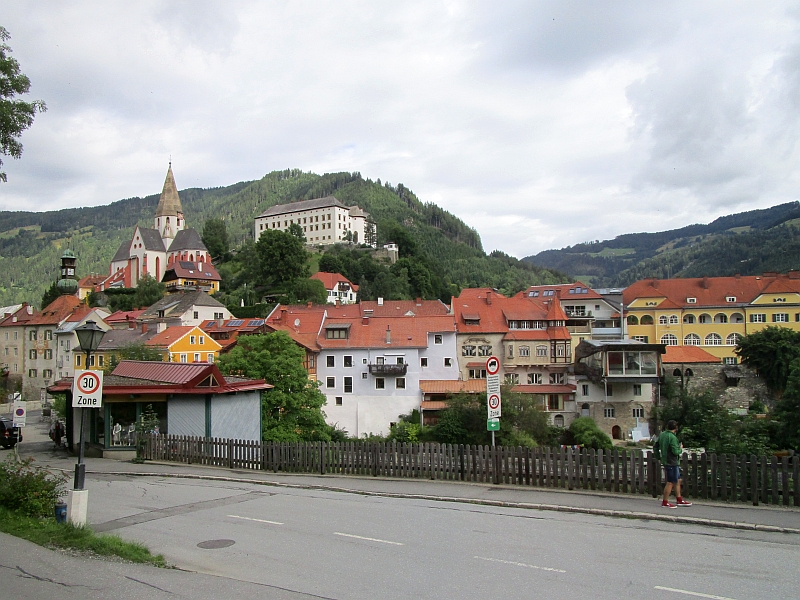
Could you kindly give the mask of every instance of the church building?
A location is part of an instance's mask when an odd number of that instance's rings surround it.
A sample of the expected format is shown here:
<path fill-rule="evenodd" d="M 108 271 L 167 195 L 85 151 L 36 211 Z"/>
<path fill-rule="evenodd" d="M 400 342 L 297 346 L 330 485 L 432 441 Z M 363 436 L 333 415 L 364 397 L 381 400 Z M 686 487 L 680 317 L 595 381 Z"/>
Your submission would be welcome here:
<path fill-rule="evenodd" d="M 154 228 L 137 226 L 130 241 L 122 244 L 112 259 L 108 277 L 97 286 L 98 291 L 116 287 L 136 288 L 139 282 L 146 274 L 161 282 L 166 273 L 178 266 L 185 271 L 203 273 L 205 278 L 217 282 L 209 291 L 218 289 L 219 275 L 211 263 L 211 258 L 197 231 L 192 228 L 187 228 L 179 196 L 170 163 L 154 218 Z"/>

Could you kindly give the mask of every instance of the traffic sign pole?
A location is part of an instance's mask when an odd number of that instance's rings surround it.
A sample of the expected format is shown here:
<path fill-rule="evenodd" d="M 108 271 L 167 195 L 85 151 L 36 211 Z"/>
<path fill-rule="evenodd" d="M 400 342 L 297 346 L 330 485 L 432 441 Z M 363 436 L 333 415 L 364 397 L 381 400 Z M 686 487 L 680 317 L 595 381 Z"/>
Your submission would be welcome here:
<path fill-rule="evenodd" d="M 492 446 L 495 446 L 495 431 L 499 430 L 499 418 L 501 415 L 501 402 L 500 379 L 500 361 L 496 356 L 492 356 L 487 359 L 486 366 L 487 380 L 487 407 L 488 415 L 487 428 L 492 432 Z"/>

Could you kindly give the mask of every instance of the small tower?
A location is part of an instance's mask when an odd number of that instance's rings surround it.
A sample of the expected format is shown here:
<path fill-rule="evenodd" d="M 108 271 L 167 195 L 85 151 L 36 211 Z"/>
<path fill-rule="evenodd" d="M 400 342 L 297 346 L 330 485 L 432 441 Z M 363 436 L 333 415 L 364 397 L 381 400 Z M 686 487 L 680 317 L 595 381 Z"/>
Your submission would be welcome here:
<path fill-rule="evenodd" d="M 159 233 L 161 237 L 165 248 L 169 248 L 178 231 L 185 229 L 185 222 L 181 204 L 170 162 L 167 174 L 155 215 L 155 228 Z"/>
<path fill-rule="evenodd" d="M 75 295 L 78 290 L 78 283 L 75 276 L 76 257 L 72 251 L 67 248 L 61 258 L 61 275 L 59 280 L 56 285 L 61 295 Z"/>

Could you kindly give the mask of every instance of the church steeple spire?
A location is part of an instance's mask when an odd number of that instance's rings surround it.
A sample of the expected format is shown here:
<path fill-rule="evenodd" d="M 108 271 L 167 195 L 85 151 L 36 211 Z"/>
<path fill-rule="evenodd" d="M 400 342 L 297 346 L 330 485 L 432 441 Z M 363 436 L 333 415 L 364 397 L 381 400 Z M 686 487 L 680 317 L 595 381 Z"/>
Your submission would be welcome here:
<path fill-rule="evenodd" d="M 166 249 L 179 231 L 185 228 L 184 216 L 173 173 L 170 160 L 168 170 L 155 215 L 155 228 L 159 231 Z"/>

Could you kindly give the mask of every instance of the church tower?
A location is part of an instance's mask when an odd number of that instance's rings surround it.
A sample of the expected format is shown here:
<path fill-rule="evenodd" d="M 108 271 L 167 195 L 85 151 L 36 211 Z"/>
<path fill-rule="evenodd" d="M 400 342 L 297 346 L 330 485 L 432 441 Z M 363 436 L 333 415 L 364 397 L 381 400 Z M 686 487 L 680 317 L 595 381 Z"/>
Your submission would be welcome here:
<path fill-rule="evenodd" d="M 155 228 L 160 234 L 165 249 L 169 248 L 177 233 L 185 228 L 185 222 L 181 204 L 170 163 L 166 178 L 155 215 Z"/>

